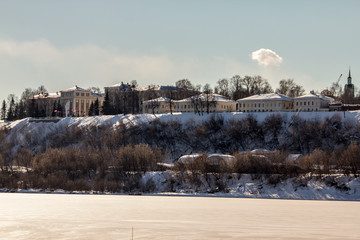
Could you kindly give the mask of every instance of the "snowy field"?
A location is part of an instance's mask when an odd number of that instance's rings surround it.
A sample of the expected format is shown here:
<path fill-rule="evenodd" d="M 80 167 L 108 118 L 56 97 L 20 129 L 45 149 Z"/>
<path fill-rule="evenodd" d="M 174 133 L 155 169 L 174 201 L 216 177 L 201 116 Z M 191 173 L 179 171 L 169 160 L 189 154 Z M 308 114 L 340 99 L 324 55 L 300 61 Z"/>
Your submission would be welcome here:
<path fill-rule="evenodd" d="M 360 233 L 360 202 L 323 201 L 283 200 L 224 198 L 133 196 L 76 195 L 36 194 L 0 193 L 1 206 L 0 211 L 0 239 L 18 240 L 25 239 L 131 239 L 133 230 L 133 239 L 156 239 L 160 240 L 205 239 L 321 239 L 325 240 L 346 239 L 359 239 Z"/>

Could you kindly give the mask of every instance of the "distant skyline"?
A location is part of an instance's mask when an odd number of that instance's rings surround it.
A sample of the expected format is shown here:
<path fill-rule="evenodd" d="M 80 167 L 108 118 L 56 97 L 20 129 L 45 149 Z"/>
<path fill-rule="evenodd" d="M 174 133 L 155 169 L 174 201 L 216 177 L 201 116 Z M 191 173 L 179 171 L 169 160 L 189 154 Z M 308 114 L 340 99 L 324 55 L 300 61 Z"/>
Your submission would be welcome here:
<path fill-rule="evenodd" d="M 19 97 L 25 88 L 36 88 L 43 84 L 51 93 L 77 85 L 84 88 L 95 87 L 103 88 L 120 82 L 129 82 L 135 79 L 141 87 L 151 84 L 172 85 L 179 79 L 187 78 L 193 83 L 203 85 L 209 83 L 213 88 L 220 78 L 230 78 L 234 75 L 260 75 L 269 81 L 275 91 L 280 80 L 291 78 L 304 87 L 307 93 L 311 90 L 320 91 L 330 86 L 343 74 L 340 84 L 345 85 L 350 65 L 354 87 L 360 87 L 360 33 L 357 26 L 360 21 L 360 1 L 352 0 L 343 1 L 333 0 L 304 1 L 266 0 L 243 1 L 231 0 L 226 1 L 202 0 L 168 1 L 164 0 L 142 1 L 120 1 L 114 0 L 98 1 L 86 0 L 64 1 L 39 0 L 25 1 L 0 0 L 0 100 L 6 99 L 9 93 L 14 93 Z"/>

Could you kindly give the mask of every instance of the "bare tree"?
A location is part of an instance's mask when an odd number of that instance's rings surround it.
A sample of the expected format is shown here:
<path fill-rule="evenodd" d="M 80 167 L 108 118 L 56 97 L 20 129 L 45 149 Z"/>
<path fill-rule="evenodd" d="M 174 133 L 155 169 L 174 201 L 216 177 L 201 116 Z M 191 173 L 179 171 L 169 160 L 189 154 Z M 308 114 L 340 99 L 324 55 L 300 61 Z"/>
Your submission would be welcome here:
<path fill-rule="evenodd" d="M 198 95 L 195 95 L 190 98 L 192 103 L 194 107 L 194 113 L 196 113 L 200 115 L 204 112 L 203 111 L 202 105 L 203 107 L 201 96 L 200 98 L 200 94 L 196 94 Z"/>
<path fill-rule="evenodd" d="M 101 92 L 100 88 L 98 87 L 91 87 L 87 89 L 91 91 L 91 92 L 100 94 Z"/>
<path fill-rule="evenodd" d="M 152 111 L 152 114 L 155 114 L 155 111 L 158 107 L 159 109 L 160 104 L 158 100 L 159 99 L 152 99 L 154 100 L 150 100 L 149 108 L 150 107 Z"/>
<path fill-rule="evenodd" d="M 221 79 L 220 78 L 217 82 L 217 86 L 215 88 L 215 93 L 222 95 L 226 97 L 230 97 L 229 80 L 225 78 Z"/>
<path fill-rule="evenodd" d="M 243 96 L 245 97 L 258 94 L 264 94 L 273 92 L 273 91 L 270 85 L 266 79 L 264 79 L 260 76 L 255 76 L 253 77 L 249 76 L 245 76 L 242 80 L 242 84 L 245 89 L 245 92 L 247 96 Z"/>
<path fill-rule="evenodd" d="M 305 91 L 303 87 L 295 83 L 293 79 L 284 79 L 279 82 L 279 88 L 275 91 L 286 96 L 294 98 L 295 97 L 302 96 Z"/>
<path fill-rule="evenodd" d="M 210 110 L 212 106 L 216 106 L 216 103 L 214 95 L 212 94 L 212 90 L 209 84 L 205 84 L 203 88 L 203 98 L 202 104 L 205 106 L 201 107 L 204 109 L 205 108 L 207 113 L 210 113 Z"/>
<path fill-rule="evenodd" d="M 193 84 L 189 81 L 191 80 L 186 79 L 183 79 L 176 81 L 175 86 L 176 84 L 176 87 L 188 90 L 193 90 L 195 88 Z"/>
<path fill-rule="evenodd" d="M 230 93 L 233 100 L 236 100 L 242 98 L 244 93 L 244 90 L 242 86 L 242 77 L 241 79 L 240 75 L 234 75 L 230 80 Z"/>

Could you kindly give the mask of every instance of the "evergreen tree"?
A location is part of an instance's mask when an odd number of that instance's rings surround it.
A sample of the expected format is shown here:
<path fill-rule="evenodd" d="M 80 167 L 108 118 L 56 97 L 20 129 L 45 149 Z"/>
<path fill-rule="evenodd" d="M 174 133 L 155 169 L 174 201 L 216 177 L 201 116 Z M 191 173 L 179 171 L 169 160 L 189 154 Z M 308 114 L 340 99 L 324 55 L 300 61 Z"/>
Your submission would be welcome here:
<path fill-rule="evenodd" d="M 113 109 L 111 105 L 109 96 L 108 92 L 106 92 L 102 108 L 102 114 L 105 115 L 110 115 L 114 113 Z"/>
<path fill-rule="evenodd" d="M 28 106 L 28 117 L 36 117 L 36 103 L 34 98 L 33 98 Z"/>
<path fill-rule="evenodd" d="M 94 114 L 95 116 L 99 115 L 100 111 L 99 106 L 99 101 L 97 98 L 94 104 Z"/>
<path fill-rule="evenodd" d="M 18 120 L 19 118 L 19 105 L 20 104 L 16 103 L 14 105 L 13 120 Z"/>
<path fill-rule="evenodd" d="M 13 97 L 11 97 L 11 99 L 9 103 L 9 108 L 7 114 L 7 121 L 12 121 L 14 120 L 15 106 L 15 102 Z"/>
<path fill-rule="evenodd" d="M 53 108 L 51 116 L 54 117 L 57 115 L 57 102 L 55 101 L 53 105 Z"/>
<path fill-rule="evenodd" d="M 88 113 L 89 116 L 93 116 L 94 114 L 94 106 L 93 102 L 91 102 Z"/>
<path fill-rule="evenodd" d="M 1 120 L 6 120 L 6 103 L 4 99 L 3 101 L 1 111 Z"/>
<path fill-rule="evenodd" d="M 37 118 L 41 117 L 41 112 L 39 108 L 38 103 L 35 102 L 35 112 L 34 117 Z"/>
<path fill-rule="evenodd" d="M 57 104 L 57 109 L 56 107 L 57 112 L 57 116 L 63 116 L 63 112 L 61 102 L 60 104 L 60 99 Z"/>
<path fill-rule="evenodd" d="M 26 108 L 25 104 L 23 100 L 20 100 L 18 109 L 18 119 L 22 119 L 26 117 Z"/>

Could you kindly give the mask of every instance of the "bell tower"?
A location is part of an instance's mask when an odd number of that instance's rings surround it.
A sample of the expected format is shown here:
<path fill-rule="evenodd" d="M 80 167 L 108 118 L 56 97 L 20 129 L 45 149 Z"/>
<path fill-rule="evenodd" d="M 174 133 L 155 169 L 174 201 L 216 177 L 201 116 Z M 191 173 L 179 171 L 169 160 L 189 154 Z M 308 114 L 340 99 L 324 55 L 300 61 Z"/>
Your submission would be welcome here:
<path fill-rule="evenodd" d="M 352 80 L 350 68 L 349 66 L 349 74 L 347 80 L 347 84 L 345 84 L 344 91 L 344 103 L 352 103 L 352 101 L 354 97 L 354 85 L 352 84 Z"/>

